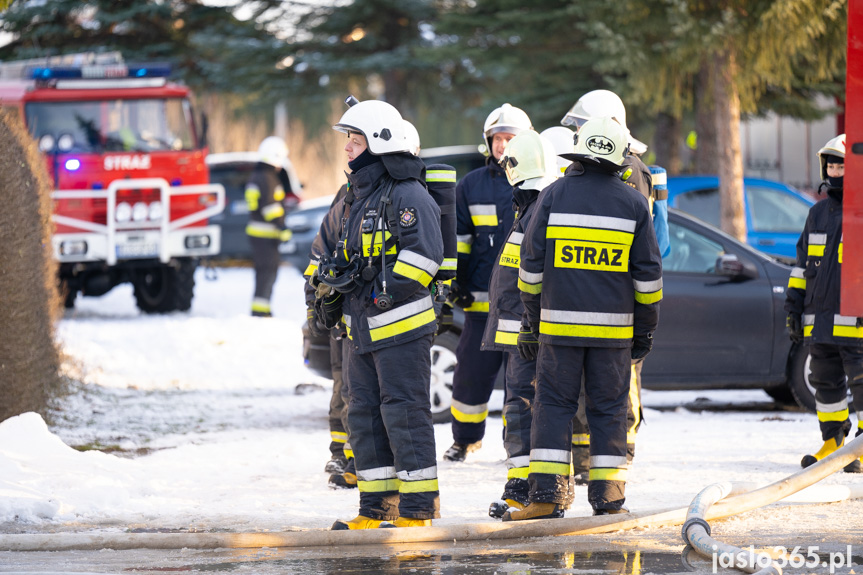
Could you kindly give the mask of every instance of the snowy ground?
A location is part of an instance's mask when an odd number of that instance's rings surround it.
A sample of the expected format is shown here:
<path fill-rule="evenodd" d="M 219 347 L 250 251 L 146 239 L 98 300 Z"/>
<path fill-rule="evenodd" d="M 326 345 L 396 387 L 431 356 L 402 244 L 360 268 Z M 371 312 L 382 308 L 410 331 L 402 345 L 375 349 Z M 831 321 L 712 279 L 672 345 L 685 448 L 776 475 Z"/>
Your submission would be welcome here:
<path fill-rule="evenodd" d="M 278 531 L 328 528 L 334 520 L 356 515 L 357 492 L 328 490 L 323 468 L 328 456 L 327 410 L 332 382 L 313 376 L 302 364 L 300 327 L 305 318 L 300 274 L 291 267 L 282 267 L 275 291 L 273 320 L 248 317 L 253 281 L 251 269 L 219 269 L 216 281 L 208 281 L 200 269 L 191 313 L 158 316 L 142 316 L 135 307 L 130 287 L 123 286 L 100 298 L 79 298 L 76 309 L 67 313 L 58 330 L 68 372 L 82 382 L 46 423 L 36 414 L 25 414 L 0 423 L 0 534 L 145 529 L 224 531 Z M 719 480 L 771 483 L 798 471 L 800 457 L 820 445 L 816 416 L 794 411 L 773 411 L 762 391 L 660 392 L 644 391 L 645 419 L 627 489 L 627 506 L 634 512 L 685 506 L 700 489 Z M 713 535 L 726 534 L 742 546 L 752 535 L 776 545 L 853 545 L 858 564 L 863 563 L 863 503 L 857 501 L 817 506 L 774 506 L 722 522 Z M 484 447 L 462 464 L 439 461 L 442 518 L 434 523 L 440 526 L 495 521 L 486 516 L 489 503 L 500 496 L 506 475 L 500 416 L 490 417 Z M 699 397 L 749 406 L 749 411 L 694 411 L 678 407 Z M 679 534 L 673 529 L 635 535 L 680 550 Z M 449 425 L 437 425 L 436 431 L 438 456 L 452 443 Z M 589 516 L 586 495 L 580 493 L 567 516 Z M 839 473 L 823 483 L 861 485 L 863 477 Z M 0 572 L 23 566 L 0 551 Z M 96 447 L 102 451 L 78 451 L 83 447 Z"/>

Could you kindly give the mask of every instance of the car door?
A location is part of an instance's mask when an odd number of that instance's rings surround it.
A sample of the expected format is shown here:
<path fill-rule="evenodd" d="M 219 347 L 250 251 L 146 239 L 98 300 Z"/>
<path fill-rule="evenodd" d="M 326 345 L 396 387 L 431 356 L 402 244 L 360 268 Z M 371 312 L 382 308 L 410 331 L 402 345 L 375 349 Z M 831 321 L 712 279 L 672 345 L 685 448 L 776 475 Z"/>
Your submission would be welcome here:
<path fill-rule="evenodd" d="M 748 243 L 764 252 L 787 259 L 796 259 L 796 242 L 803 229 L 811 205 L 801 198 L 782 190 L 750 183 L 746 188 L 746 195 L 748 215 Z"/>
<path fill-rule="evenodd" d="M 694 388 L 719 385 L 738 386 L 752 385 L 769 373 L 772 350 L 774 319 L 772 287 L 759 263 L 732 243 L 725 244 L 721 235 L 711 233 L 709 227 L 671 213 L 669 220 L 671 252 L 663 261 L 663 298 L 653 351 L 645 361 L 643 372 L 645 386 L 661 388 Z M 716 274 L 716 258 L 727 253 L 734 253 L 757 277 L 740 281 Z"/>

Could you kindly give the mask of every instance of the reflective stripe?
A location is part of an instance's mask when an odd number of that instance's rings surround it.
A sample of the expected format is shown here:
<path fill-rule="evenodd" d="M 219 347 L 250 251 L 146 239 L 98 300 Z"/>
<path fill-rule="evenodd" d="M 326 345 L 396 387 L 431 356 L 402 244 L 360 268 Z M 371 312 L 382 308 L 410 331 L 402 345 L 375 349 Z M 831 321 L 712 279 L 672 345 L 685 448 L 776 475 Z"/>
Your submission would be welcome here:
<path fill-rule="evenodd" d="M 519 246 L 523 243 L 524 234 L 520 232 L 512 232 L 507 240 L 507 243 L 511 243 Z"/>
<path fill-rule="evenodd" d="M 455 170 L 430 170 L 426 172 L 426 182 L 450 182 L 455 183 L 457 179 L 457 175 Z"/>
<path fill-rule="evenodd" d="M 546 461 L 564 463 L 568 464 L 571 460 L 571 451 L 545 448 L 538 448 L 530 450 L 530 457 L 531 461 Z"/>
<path fill-rule="evenodd" d="M 519 279 L 517 285 L 520 291 L 527 293 L 535 294 L 540 294 L 542 289 L 542 283 L 534 284 L 530 284 L 525 282 L 521 279 Z"/>
<path fill-rule="evenodd" d="M 826 246 L 824 245 L 815 245 L 811 244 L 808 246 L 807 255 L 809 256 L 820 257 L 824 255 L 825 250 Z"/>
<path fill-rule="evenodd" d="M 532 273 L 527 271 L 523 268 L 519 268 L 519 279 L 527 283 L 532 284 L 540 284 L 543 280 L 543 272 L 536 273 Z"/>
<path fill-rule="evenodd" d="M 532 459 L 529 468 L 529 473 L 535 473 L 568 476 L 571 471 L 571 467 L 570 463 L 557 463 L 542 461 L 536 461 Z"/>
<path fill-rule="evenodd" d="M 430 296 L 425 298 L 400 306 L 392 310 L 368 318 L 368 324 L 371 329 L 380 328 L 409 317 L 421 312 L 432 308 L 433 304 Z"/>
<path fill-rule="evenodd" d="M 474 297 L 474 302 L 470 305 L 464 308 L 464 312 L 480 312 L 489 313 L 489 296 L 488 292 L 470 292 Z"/>
<path fill-rule="evenodd" d="M 598 216 L 579 214 L 557 213 L 552 213 L 549 215 L 548 226 L 563 226 L 597 228 L 602 228 L 627 232 L 634 233 L 637 223 L 633 220 L 604 216 Z"/>
<path fill-rule="evenodd" d="M 518 344 L 518 333 L 514 333 L 498 331 L 495 334 L 494 342 L 503 345 L 509 345 L 513 346 Z"/>
<path fill-rule="evenodd" d="M 633 415 L 633 423 L 628 430 L 627 435 L 627 443 L 634 443 L 636 431 L 641 420 L 641 412 L 640 395 L 638 387 L 638 372 L 635 364 L 631 365 L 629 398 L 630 402 L 630 409 Z"/>
<path fill-rule="evenodd" d="M 444 259 L 439 269 L 444 271 L 457 270 L 457 258 L 444 258 Z"/>
<path fill-rule="evenodd" d="M 319 260 L 310 260 L 309 264 L 305 270 L 304 269 L 303 275 L 307 277 L 312 276 L 318 268 Z"/>
<path fill-rule="evenodd" d="M 284 206 L 279 203 L 273 203 L 261 208 L 261 213 L 265 221 L 271 221 L 285 214 Z"/>
<path fill-rule="evenodd" d="M 800 289 L 806 291 L 807 282 L 804 276 L 804 269 L 799 267 L 795 267 L 791 269 L 791 273 L 788 284 L 788 289 L 793 288 Z"/>
<path fill-rule="evenodd" d="M 280 230 L 273 223 L 254 221 L 249 221 L 246 227 L 246 234 L 253 237 L 273 239 L 280 239 L 282 234 Z"/>
<path fill-rule="evenodd" d="M 852 316 L 844 316 L 836 314 L 833 319 L 834 324 L 833 329 L 833 335 L 837 337 L 859 338 L 863 338 L 863 327 L 857 328 L 857 318 Z"/>
<path fill-rule="evenodd" d="M 804 325 L 810 326 L 814 325 L 815 319 L 815 315 L 813 314 L 804 314 L 803 317 L 803 321 Z"/>
<path fill-rule="evenodd" d="M 456 400 L 452 400 L 451 407 L 451 413 L 454 419 L 463 423 L 480 423 L 486 419 L 488 414 L 488 408 L 487 403 L 476 405 L 471 405 L 465 404 Z"/>
<path fill-rule="evenodd" d="M 793 267 L 791 271 L 791 277 L 794 278 L 798 278 L 803 279 L 804 277 L 804 268 L 798 267 Z"/>
<path fill-rule="evenodd" d="M 594 326 L 559 324 L 540 322 L 540 334 L 546 335 L 587 338 L 610 339 L 632 339 L 634 334 L 634 327 L 616 327 Z"/>
<path fill-rule="evenodd" d="M 471 216 L 471 220 L 474 226 L 498 226 L 497 208 L 495 204 L 475 204 L 468 207 Z"/>
<path fill-rule="evenodd" d="M 343 317 L 343 321 L 348 329 L 351 327 L 351 316 L 344 314 Z"/>
<path fill-rule="evenodd" d="M 345 432 L 331 431 L 331 440 L 338 443 L 346 443 L 347 439 L 347 433 Z"/>
<path fill-rule="evenodd" d="M 821 403 L 816 400 L 816 412 L 835 412 L 844 410 L 848 410 L 847 399 L 842 400 L 834 403 L 828 404 Z"/>
<path fill-rule="evenodd" d="M 438 263 L 413 251 L 405 249 L 399 252 L 398 257 L 398 261 L 402 261 L 427 272 L 431 275 L 435 275 L 440 267 Z"/>
<path fill-rule="evenodd" d="M 849 411 L 846 407 L 846 409 L 840 411 L 832 412 L 823 412 L 817 411 L 817 417 L 820 422 L 843 422 L 849 419 Z"/>
<path fill-rule="evenodd" d="M 631 245 L 635 236 L 627 232 L 613 231 L 589 228 L 564 227 L 556 226 L 549 226 L 546 230 L 546 239 L 553 239 L 580 240 L 586 240 L 597 242 L 626 245 Z"/>
<path fill-rule="evenodd" d="M 383 243 L 389 242 L 392 237 L 391 233 L 386 229 L 383 234 L 379 231 L 362 234 L 362 253 L 363 257 L 376 256 L 380 255 L 382 242 L 381 239 L 383 236 Z M 395 242 L 386 250 L 386 254 L 396 254 L 397 250 Z"/>
<path fill-rule="evenodd" d="M 624 469 L 606 468 L 591 468 L 589 471 L 589 480 L 592 481 L 600 480 L 611 481 L 618 481 L 625 482 L 627 478 L 628 470 Z"/>
<path fill-rule="evenodd" d="M 572 434 L 572 444 L 578 446 L 588 446 L 590 437 L 589 434 Z"/>
<path fill-rule="evenodd" d="M 626 456 L 597 455 L 590 457 L 590 468 L 627 468 L 627 460 Z"/>
<path fill-rule="evenodd" d="M 252 311 L 259 312 L 271 312 L 271 305 L 269 300 L 262 298 L 254 298 L 252 302 L 251 307 Z"/>
<path fill-rule="evenodd" d="M 499 319 L 497 329 L 495 336 L 495 343 L 499 343 L 505 345 L 517 345 L 518 334 L 521 328 L 521 322 L 518 320 L 513 320 Z"/>
<path fill-rule="evenodd" d="M 408 470 L 398 471 L 395 475 L 402 481 L 421 481 L 435 479 L 437 478 L 437 467 L 435 466 L 425 468 L 416 470 Z"/>
<path fill-rule="evenodd" d="M 424 286 L 428 286 L 432 279 L 432 275 L 430 275 L 423 270 L 417 268 L 402 261 L 397 261 L 392 270 L 394 275 L 399 275 L 415 281 Z"/>
<path fill-rule="evenodd" d="M 400 481 L 394 478 L 393 479 L 389 479 L 374 481 L 363 481 L 358 479 L 357 484 L 360 492 L 370 493 L 393 492 L 399 491 Z"/>
<path fill-rule="evenodd" d="M 527 480 L 530 472 L 529 465 L 522 467 L 513 467 L 508 470 L 507 475 L 507 479 L 523 479 Z"/>
<path fill-rule="evenodd" d="M 471 244 L 467 243 L 459 242 L 457 244 L 457 253 L 462 254 L 470 254 L 471 252 Z"/>
<path fill-rule="evenodd" d="M 632 326 L 635 314 L 629 313 L 611 313 L 542 309 L 540 319 L 551 322 L 577 324 L 588 324 L 614 326 Z"/>
<path fill-rule="evenodd" d="M 530 461 L 530 457 L 531 456 L 527 455 L 512 457 L 506 460 L 506 463 L 509 468 L 528 468 Z"/>
<path fill-rule="evenodd" d="M 813 245 L 811 244 L 816 244 L 825 245 L 827 241 L 827 234 L 810 233 L 808 237 L 808 244 Z"/>
<path fill-rule="evenodd" d="M 357 479 L 365 481 L 375 481 L 385 479 L 393 479 L 397 477 L 395 466 L 385 466 L 376 468 L 361 470 L 357 470 Z"/>
<path fill-rule="evenodd" d="M 436 477 L 435 479 L 419 481 L 403 481 L 399 484 L 398 491 L 401 493 L 423 493 L 439 491 L 439 485 L 438 480 Z"/>
<path fill-rule="evenodd" d="M 519 320 L 515 320 L 499 319 L 498 324 L 498 330 L 508 332 L 513 332 L 518 333 L 521 328 L 521 323 Z"/>
<path fill-rule="evenodd" d="M 258 203 L 261 195 L 260 190 L 257 185 L 253 184 L 248 184 L 245 189 L 244 195 L 249 211 L 256 211 L 258 208 Z"/>
<path fill-rule="evenodd" d="M 370 330 L 370 338 L 374 342 L 406 333 L 437 321 L 437 319 L 433 309 L 430 309 L 414 316 L 377 329 Z"/>
<path fill-rule="evenodd" d="M 651 169 L 651 176 L 652 184 L 654 187 L 667 185 L 667 174 L 664 169 L 660 172 L 653 172 Z"/>
<path fill-rule="evenodd" d="M 284 199 L 286 195 L 284 189 L 281 185 L 277 185 L 274 189 L 273 194 L 274 200 L 280 202 Z"/>
<path fill-rule="evenodd" d="M 635 291 L 634 297 L 637 302 L 646 305 L 658 302 L 662 299 L 662 289 L 663 283 L 661 277 L 660 279 L 651 281 L 643 281 L 633 280 Z"/>

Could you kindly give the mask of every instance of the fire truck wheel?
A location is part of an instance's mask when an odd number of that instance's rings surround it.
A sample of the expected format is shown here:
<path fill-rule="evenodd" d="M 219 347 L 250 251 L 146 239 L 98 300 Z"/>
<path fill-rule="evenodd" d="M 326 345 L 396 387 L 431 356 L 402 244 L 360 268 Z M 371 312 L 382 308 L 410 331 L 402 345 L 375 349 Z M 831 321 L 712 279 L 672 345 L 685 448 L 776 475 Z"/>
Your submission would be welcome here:
<path fill-rule="evenodd" d="M 134 294 L 138 308 L 145 313 L 165 313 L 175 311 L 186 311 L 190 309 L 194 290 L 194 273 L 197 266 L 197 260 L 183 258 L 166 265 L 161 265 L 138 270 L 133 277 Z"/>

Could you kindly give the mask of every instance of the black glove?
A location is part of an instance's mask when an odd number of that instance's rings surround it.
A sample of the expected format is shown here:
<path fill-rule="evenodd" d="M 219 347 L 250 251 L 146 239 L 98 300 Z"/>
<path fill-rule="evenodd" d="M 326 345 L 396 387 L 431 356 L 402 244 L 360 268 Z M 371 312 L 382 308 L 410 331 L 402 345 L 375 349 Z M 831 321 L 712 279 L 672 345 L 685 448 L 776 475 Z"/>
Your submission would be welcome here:
<path fill-rule="evenodd" d="M 517 348 L 522 359 L 530 361 L 534 361 L 537 359 L 540 343 L 538 339 L 538 333 L 533 331 L 528 327 L 522 326 L 517 339 Z"/>
<path fill-rule="evenodd" d="M 307 323 L 309 335 L 315 338 L 319 338 L 325 336 L 328 331 L 318 320 L 314 306 L 310 306 L 307 310 Z"/>
<path fill-rule="evenodd" d="M 326 329 L 332 329 L 339 323 L 342 317 L 342 305 L 344 298 L 342 292 L 336 292 L 328 296 L 316 300 L 315 305 L 315 310 L 318 320 L 323 324 Z"/>
<path fill-rule="evenodd" d="M 788 328 L 790 339 L 796 343 L 801 343 L 803 340 L 803 329 L 801 315 L 796 313 L 788 313 L 786 320 L 786 327 Z M 858 324 L 859 326 L 859 319 Z"/>
<path fill-rule="evenodd" d="M 452 280 L 450 285 L 449 300 L 454 304 L 463 309 L 468 307 L 473 303 L 475 298 L 470 292 L 470 291 L 463 288 L 454 280 Z"/>
<path fill-rule="evenodd" d="M 631 350 L 631 359 L 636 360 L 645 358 L 651 351 L 653 343 L 653 337 L 652 333 L 646 333 L 648 334 L 635 335 L 633 339 L 633 344 Z"/>
<path fill-rule="evenodd" d="M 453 313 L 452 306 L 446 302 L 441 305 L 441 310 L 437 317 L 437 330 L 435 335 L 440 335 L 452 329 L 453 325 Z"/>

